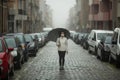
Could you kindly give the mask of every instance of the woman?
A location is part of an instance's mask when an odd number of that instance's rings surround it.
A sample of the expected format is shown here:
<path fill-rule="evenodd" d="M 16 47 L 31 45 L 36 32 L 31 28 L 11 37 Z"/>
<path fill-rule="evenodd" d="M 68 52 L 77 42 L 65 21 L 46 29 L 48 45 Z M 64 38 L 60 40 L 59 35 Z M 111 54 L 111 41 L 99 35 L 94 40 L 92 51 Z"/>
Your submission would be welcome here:
<path fill-rule="evenodd" d="M 63 70 L 64 68 L 65 57 L 65 53 L 68 53 L 68 42 L 66 36 L 65 38 L 65 34 L 66 33 L 62 32 L 60 33 L 60 37 L 57 39 L 56 44 L 58 46 L 59 60 L 60 70 Z"/>

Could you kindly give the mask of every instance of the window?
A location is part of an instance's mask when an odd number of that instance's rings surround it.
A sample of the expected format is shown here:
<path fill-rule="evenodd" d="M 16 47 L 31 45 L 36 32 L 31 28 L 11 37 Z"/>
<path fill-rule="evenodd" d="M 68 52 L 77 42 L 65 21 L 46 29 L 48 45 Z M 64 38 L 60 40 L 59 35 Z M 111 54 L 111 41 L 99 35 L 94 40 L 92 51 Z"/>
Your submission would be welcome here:
<path fill-rule="evenodd" d="M 3 51 L 2 42 L 0 39 L 0 52 L 2 52 Z"/>
<path fill-rule="evenodd" d="M 16 48 L 16 44 L 14 38 L 6 38 L 5 41 L 7 45 L 8 48 Z"/>

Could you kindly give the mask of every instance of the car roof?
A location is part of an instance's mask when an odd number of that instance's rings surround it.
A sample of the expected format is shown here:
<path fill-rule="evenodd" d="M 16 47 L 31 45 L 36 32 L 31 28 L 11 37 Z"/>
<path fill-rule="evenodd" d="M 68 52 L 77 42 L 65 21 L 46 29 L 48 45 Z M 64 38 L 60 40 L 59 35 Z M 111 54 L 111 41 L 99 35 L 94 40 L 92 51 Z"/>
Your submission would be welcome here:
<path fill-rule="evenodd" d="M 23 35 L 23 33 L 7 33 L 9 34 L 5 34 L 8 35 Z"/>
<path fill-rule="evenodd" d="M 113 31 L 107 30 L 91 30 L 97 33 L 113 33 Z"/>
<path fill-rule="evenodd" d="M 5 35 L 5 36 L 2 37 L 4 38 L 14 38 L 14 36 Z"/>

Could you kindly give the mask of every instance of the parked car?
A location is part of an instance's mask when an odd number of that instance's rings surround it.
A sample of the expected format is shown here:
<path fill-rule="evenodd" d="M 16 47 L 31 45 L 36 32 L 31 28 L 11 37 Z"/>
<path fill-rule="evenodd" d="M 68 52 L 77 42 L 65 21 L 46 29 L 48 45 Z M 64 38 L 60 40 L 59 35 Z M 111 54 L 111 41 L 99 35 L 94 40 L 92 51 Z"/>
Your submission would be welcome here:
<path fill-rule="evenodd" d="M 88 33 L 82 33 L 82 35 L 80 40 L 80 44 L 82 47 L 86 39 L 86 36 L 88 36 Z"/>
<path fill-rule="evenodd" d="M 100 42 L 98 45 L 98 47 L 97 58 L 98 58 L 102 61 L 108 61 L 109 60 L 110 50 L 111 45 L 112 35 L 111 36 L 109 35 L 110 36 L 105 36 Z"/>
<path fill-rule="evenodd" d="M 81 44 L 81 40 L 83 37 L 83 33 L 78 33 L 75 38 L 75 43 L 77 44 Z"/>
<path fill-rule="evenodd" d="M 33 33 L 31 34 L 29 35 L 31 35 L 34 42 L 35 42 L 36 50 L 40 49 L 39 48 L 40 42 L 39 43 L 40 39 L 38 38 L 39 36 L 37 34 Z"/>
<path fill-rule="evenodd" d="M 14 74 L 14 65 L 13 60 L 16 55 L 17 57 L 17 52 L 13 50 L 15 49 L 10 47 L 9 48 L 7 47 L 5 41 L 4 42 L 4 37 L 0 37 L 0 78 L 4 80 L 9 80 L 9 76 L 13 76 Z"/>
<path fill-rule="evenodd" d="M 111 64 L 114 60 L 116 64 L 116 67 L 120 67 L 120 28 L 115 28 L 112 39 L 111 52 L 109 57 L 109 61 Z"/>
<path fill-rule="evenodd" d="M 26 44 L 26 51 L 29 55 L 33 54 L 31 55 L 36 56 L 37 51 L 37 47 L 36 49 L 37 46 L 36 47 L 35 42 L 33 40 L 31 35 L 29 34 L 25 34 L 24 36 Z"/>
<path fill-rule="evenodd" d="M 89 46 L 88 41 L 88 35 L 89 37 L 88 33 L 86 36 L 85 34 L 83 41 L 82 39 L 83 43 L 83 47 L 84 49 L 88 49 Z"/>
<path fill-rule="evenodd" d="M 113 34 L 113 31 L 101 30 L 92 30 L 89 36 L 88 37 L 88 45 L 89 43 L 88 52 L 91 53 L 92 52 L 96 55 L 97 54 L 98 46 L 99 43 L 101 39 L 105 36 L 109 34 Z"/>
<path fill-rule="evenodd" d="M 14 36 L 17 42 L 19 48 L 20 47 L 22 50 L 22 54 L 21 55 L 22 61 L 21 59 L 22 63 L 23 64 L 25 60 L 25 59 L 29 58 L 27 57 L 28 55 L 25 50 L 26 46 L 25 47 L 26 42 L 25 44 L 24 34 L 22 33 L 9 33 L 11 34 L 6 34 L 6 36 Z"/>

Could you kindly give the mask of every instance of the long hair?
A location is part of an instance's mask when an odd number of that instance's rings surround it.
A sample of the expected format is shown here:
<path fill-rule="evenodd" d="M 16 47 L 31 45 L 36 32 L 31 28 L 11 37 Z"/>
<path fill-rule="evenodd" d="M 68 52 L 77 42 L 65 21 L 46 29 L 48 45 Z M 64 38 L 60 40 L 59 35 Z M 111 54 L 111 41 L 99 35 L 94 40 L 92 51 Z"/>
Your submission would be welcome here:
<path fill-rule="evenodd" d="M 64 31 L 60 31 L 59 33 L 59 37 L 61 37 L 61 33 L 63 32 L 65 37 L 66 37 L 66 33 Z"/>

